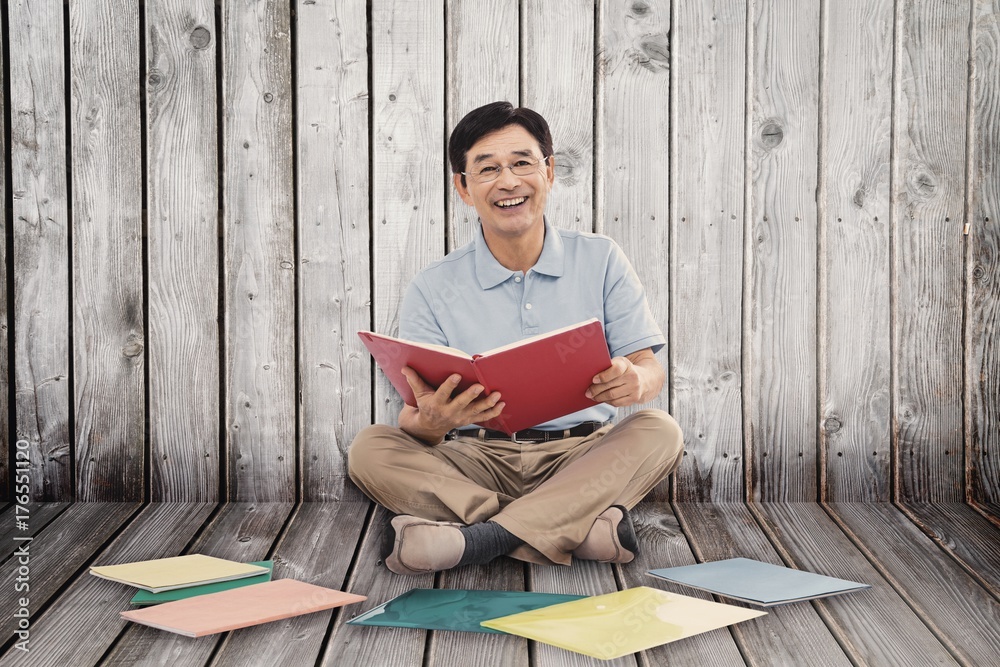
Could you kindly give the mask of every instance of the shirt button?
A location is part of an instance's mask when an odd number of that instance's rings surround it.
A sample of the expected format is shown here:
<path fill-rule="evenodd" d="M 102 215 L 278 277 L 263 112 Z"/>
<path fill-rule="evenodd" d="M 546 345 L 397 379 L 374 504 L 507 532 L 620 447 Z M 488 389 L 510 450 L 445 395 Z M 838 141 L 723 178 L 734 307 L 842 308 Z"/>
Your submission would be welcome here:
<path fill-rule="evenodd" d="M 532 304 L 528 303 L 525 306 L 526 309 L 528 310 L 532 309 Z"/>
<path fill-rule="evenodd" d="M 515 279 L 515 281 L 516 283 L 520 283 L 522 279 L 521 278 L 520 276 L 516 276 Z"/>

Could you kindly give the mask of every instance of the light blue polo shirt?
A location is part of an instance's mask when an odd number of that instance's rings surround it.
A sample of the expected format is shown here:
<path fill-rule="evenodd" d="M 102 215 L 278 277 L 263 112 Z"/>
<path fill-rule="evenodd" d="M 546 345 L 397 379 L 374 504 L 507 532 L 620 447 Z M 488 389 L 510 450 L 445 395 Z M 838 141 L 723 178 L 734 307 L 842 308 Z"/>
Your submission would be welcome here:
<path fill-rule="evenodd" d="M 602 320 L 611 357 L 622 356 L 647 348 L 658 351 L 666 342 L 648 307 L 643 288 L 633 268 L 618 245 L 607 236 L 555 228 L 546 221 L 543 248 L 537 263 L 526 272 L 516 272 L 502 266 L 490 252 L 478 223 L 474 240 L 421 270 L 410 283 L 401 305 L 399 336 L 408 340 L 451 346 L 471 355 L 593 318 Z M 603 421 L 613 418 L 617 411 L 613 406 L 602 404 L 535 426 L 542 429 L 561 430 L 586 421 Z"/>

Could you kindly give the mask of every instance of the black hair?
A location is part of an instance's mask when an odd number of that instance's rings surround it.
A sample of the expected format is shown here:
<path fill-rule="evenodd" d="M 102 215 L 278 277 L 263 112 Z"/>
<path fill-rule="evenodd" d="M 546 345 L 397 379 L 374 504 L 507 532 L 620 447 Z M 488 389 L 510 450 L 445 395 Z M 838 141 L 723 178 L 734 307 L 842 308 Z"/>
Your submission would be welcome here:
<path fill-rule="evenodd" d="M 449 158 L 452 171 L 457 174 L 466 171 L 466 155 L 473 145 L 486 135 L 511 125 L 520 125 L 537 140 L 544 157 L 551 156 L 553 152 L 552 139 L 548 123 L 540 114 L 526 107 L 515 108 L 509 101 L 500 101 L 487 104 L 471 111 L 462 118 L 452 131 L 448 148 Z M 462 175 L 462 185 L 466 185 L 466 178 Z"/>

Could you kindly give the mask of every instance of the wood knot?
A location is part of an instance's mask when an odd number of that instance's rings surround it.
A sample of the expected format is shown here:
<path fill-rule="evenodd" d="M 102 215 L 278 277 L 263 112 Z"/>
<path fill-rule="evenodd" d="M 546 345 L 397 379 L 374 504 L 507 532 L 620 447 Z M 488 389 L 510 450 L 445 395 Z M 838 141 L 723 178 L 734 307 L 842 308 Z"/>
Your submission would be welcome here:
<path fill-rule="evenodd" d="M 643 2 L 634 2 L 629 8 L 632 15 L 636 17 L 640 17 L 644 16 L 649 13 L 650 9 L 649 5 Z"/>
<path fill-rule="evenodd" d="M 929 200 L 935 195 L 936 187 L 936 183 L 932 175 L 924 171 L 918 171 L 910 175 L 908 179 L 908 188 L 911 194 L 918 200 Z"/>
<path fill-rule="evenodd" d="M 211 41 L 211 34 L 209 30 L 202 26 L 198 26 L 191 32 L 190 41 L 193 47 L 199 50 L 207 48 Z"/>
<path fill-rule="evenodd" d="M 783 139 L 783 130 L 780 125 L 774 122 L 768 122 L 761 130 L 760 138 L 762 145 L 766 148 L 770 149 L 775 147 L 781 143 Z"/>
<path fill-rule="evenodd" d="M 139 356 L 143 350 L 142 342 L 138 340 L 131 340 L 123 346 L 122 351 L 123 355 L 127 357 L 132 358 Z"/>
<path fill-rule="evenodd" d="M 853 202 L 856 207 L 860 209 L 864 207 L 864 205 L 866 198 L 866 190 L 862 187 L 857 190 L 853 198 Z"/>
<path fill-rule="evenodd" d="M 651 72 L 662 72 L 669 71 L 670 61 L 670 49 L 668 36 L 662 34 L 645 36 L 638 44 L 638 51 L 635 55 L 635 59 L 638 64 Z"/>
<path fill-rule="evenodd" d="M 842 424 L 840 420 L 834 417 L 832 418 L 828 418 L 825 422 L 825 430 L 829 433 L 837 433 L 842 428 Z"/>
<path fill-rule="evenodd" d="M 559 180 L 568 186 L 575 185 L 579 179 L 579 169 L 583 156 L 578 150 L 570 148 L 563 151 L 557 151 L 554 153 L 555 161 L 555 165 L 554 169 Z"/>
<path fill-rule="evenodd" d="M 147 81 L 149 88 L 154 89 L 158 88 L 162 85 L 163 81 L 163 76 L 161 72 L 157 70 L 151 70 L 147 77 Z"/>

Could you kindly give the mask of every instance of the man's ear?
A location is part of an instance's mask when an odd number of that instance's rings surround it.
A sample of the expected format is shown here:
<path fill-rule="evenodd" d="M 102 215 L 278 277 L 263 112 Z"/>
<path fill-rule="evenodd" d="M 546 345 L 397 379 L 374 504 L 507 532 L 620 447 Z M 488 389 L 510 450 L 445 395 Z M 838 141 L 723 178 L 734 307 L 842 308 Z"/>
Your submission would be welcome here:
<path fill-rule="evenodd" d="M 546 180 L 548 184 L 548 188 L 550 191 L 554 183 L 555 174 L 554 169 L 555 163 L 555 159 L 554 154 L 547 159 L 546 176 Z"/>
<path fill-rule="evenodd" d="M 472 199 L 466 186 L 462 184 L 463 175 L 459 173 L 455 173 L 453 176 L 453 183 L 459 195 L 464 202 L 470 206 L 474 206 Z"/>

